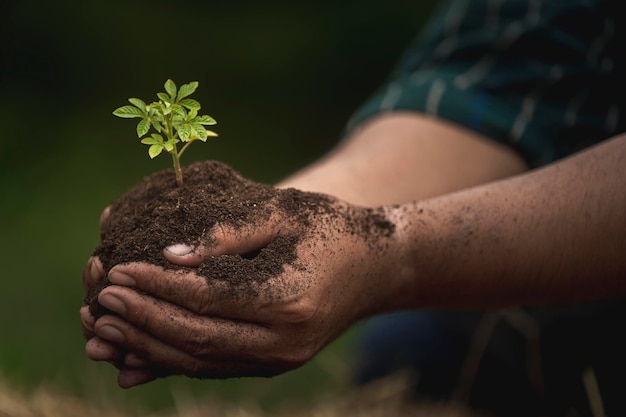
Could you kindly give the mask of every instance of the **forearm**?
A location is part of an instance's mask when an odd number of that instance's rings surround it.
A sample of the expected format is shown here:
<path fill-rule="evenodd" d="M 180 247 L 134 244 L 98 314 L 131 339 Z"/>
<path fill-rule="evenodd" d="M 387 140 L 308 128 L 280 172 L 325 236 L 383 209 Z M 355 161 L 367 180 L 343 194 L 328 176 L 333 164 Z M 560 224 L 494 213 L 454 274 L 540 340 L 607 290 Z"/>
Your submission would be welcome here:
<path fill-rule="evenodd" d="M 395 244 L 389 249 L 389 256 L 396 268 L 394 276 L 385 278 L 395 279 L 393 304 L 386 306 L 388 310 L 419 307 L 480 308 L 599 300 L 626 296 L 626 136 L 622 136 L 547 167 L 508 179 L 422 202 L 388 209 L 398 225 Z"/>
<path fill-rule="evenodd" d="M 326 157 L 281 182 L 280 187 L 290 187 L 333 195 L 351 203 L 368 206 L 402 203 L 419 200 L 447 193 L 471 186 L 491 181 L 521 172 L 527 168 L 522 159 L 511 149 L 456 126 L 428 116 L 407 112 L 382 115 L 368 123 L 361 129 L 348 138 Z"/>

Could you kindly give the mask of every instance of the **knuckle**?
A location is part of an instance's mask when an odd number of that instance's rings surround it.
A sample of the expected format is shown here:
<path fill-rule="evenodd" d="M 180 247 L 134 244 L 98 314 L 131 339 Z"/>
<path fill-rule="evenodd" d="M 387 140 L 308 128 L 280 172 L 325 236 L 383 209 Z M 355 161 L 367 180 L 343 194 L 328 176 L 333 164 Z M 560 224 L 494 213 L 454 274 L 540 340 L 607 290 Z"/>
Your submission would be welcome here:
<path fill-rule="evenodd" d="M 209 343 L 203 332 L 200 332 L 192 330 L 188 330 L 183 337 L 185 341 L 185 350 L 187 353 L 195 358 L 201 358 L 207 356 L 210 350 Z"/>
<path fill-rule="evenodd" d="M 316 314 L 318 310 L 318 304 L 309 299 L 301 299 L 289 305 L 281 311 L 281 318 L 284 322 L 293 323 L 300 323 L 307 322 L 313 319 Z"/>
<path fill-rule="evenodd" d="M 214 301 L 214 296 L 212 292 L 209 287 L 204 280 L 198 279 L 193 285 L 190 291 L 190 295 L 189 308 L 194 312 L 198 314 L 207 314 L 211 309 L 211 307 Z"/>

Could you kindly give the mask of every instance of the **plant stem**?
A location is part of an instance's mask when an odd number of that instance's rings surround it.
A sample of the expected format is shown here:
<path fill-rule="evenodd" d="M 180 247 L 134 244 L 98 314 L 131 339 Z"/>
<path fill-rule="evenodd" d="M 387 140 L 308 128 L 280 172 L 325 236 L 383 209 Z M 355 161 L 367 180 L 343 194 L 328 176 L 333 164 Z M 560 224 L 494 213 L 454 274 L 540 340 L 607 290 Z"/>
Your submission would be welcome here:
<path fill-rule="evenodd" d="M 171 152 L 172 157 L 173 161 L 176 178 L 177 184 L 180 187 L 184 186 L 183 185 L 183 181 L 182 170 L 180 164 L 179 158 L 177 154 L 176 148 L 174 148 L 173 152 Z"/>
<path fill-rule="evenodd" d="M 193 141 L 190 141 L 185 144 L 178 153 L 178 156 L 179 160 L 185 150 L 189 147 L 192 142 Z"/>
<path fill-rule="evenodd" d="M 179 156 L 176 144 L 174 144 L 173 150 L 169 152 L 172 156 L 175 173 L 177 184 L 179 187 L 183 187 L 183 181 L 182 170 L 180 164 Z M 171 122 L 171 118 L 166 116 L 164 119 L 166 128 L 166 136 L 168 137 L 168 141 L 173 141 L 175 136 L 173 127 Z M 161 106 L 164 114 L 165 113 L 165 109 L 162 104 Z"/>

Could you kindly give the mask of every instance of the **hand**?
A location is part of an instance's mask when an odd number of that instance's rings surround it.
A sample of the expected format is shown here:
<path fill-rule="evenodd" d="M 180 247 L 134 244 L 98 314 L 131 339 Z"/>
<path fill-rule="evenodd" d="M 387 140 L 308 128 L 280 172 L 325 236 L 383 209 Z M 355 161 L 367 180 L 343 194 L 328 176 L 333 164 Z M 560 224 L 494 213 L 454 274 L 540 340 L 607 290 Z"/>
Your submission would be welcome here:
<path fill-rule="evenodd" d="M 148 382 L 159 376 L 168 375 L 167 371 L 154 366 L 133 352 L 126 352 L 118 346 L 107 341 L 97 336 L 94 331 L 95 320 L 90 311 L 89 306 L 83 305 L 80 310 L 80 314 L 83 334 L 87 340 L 86 351 L 91 359 L 97 361 L 108 361 L 120 370 L 119 383 L 121 387 L 128 387 Z M 98 257 L 90 257 L 82 275 L 82 283 L 85 294 L 90 294 L 94 288 L 101 286 L 105 276 L 104 268 Z M 110 213 L 110 206 L 101 212 L 100 225 L 102 231 L 106 226 L 106 221 Z"/>
<path fill-rule="evenodd" d="M 322 205 L 313 209 L 305 204 L 294 214 L 289 214 L 277 204 L 270 218 L 240 229 L 219 224 L 210 231 L 213 245 L 192 248 L 176 245 L 165 250 L 164 254 L 170 262 L 181 265 L 181 269 L 169 270 L 142 263 L 116 265 L 107 275 L 112 284 L 99 294 L 100 303 L 120 316 L 107 315 L 92 323 L 87 312 L 82 314 L 88 337 L 94 335 L 87 344 L 87 353 L 93 360 L 106 360 L 116 363 L 120 370 L 119 384 L 127 388 L 171 373 L 197 377 L 220 378 L 239 376 L 271 376 L 301 366 L 352 323 L 376 310 L 388 294 L 387 284 L 382 281 L 385 240 L 392 238 L 393 225 L 387 222 L 382 211 L 360 208 L 326 197 Z M 264 265 L 277 261 L 274 256 L 290 252 L 280 245 L 295 243 L 295 258 L 271 272 Z M 90 268 L 98 276 L 97 261 L 93 260 Z M 122 357 L 122 351 L 133 352 Z"/>

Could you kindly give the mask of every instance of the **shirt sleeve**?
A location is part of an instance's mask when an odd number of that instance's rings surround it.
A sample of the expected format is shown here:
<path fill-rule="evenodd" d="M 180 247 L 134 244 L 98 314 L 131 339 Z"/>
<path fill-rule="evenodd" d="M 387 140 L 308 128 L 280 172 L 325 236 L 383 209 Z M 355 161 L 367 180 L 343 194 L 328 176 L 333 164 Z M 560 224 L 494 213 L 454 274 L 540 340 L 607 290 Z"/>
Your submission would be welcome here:
<path fill-rule="evenodd" d="M 404 55 L 387 81 L 353 116 L 348 124 L 348 131 L 380 113 L 399 111 L 413 111 L 429 114 L 455 123 L 513 147 L 534 167 L 554 161 L 626 130 L 624 114 L 626 95 L 618 76 L 624 73 L 624 64 L 618 47 L 623 34 L 616 1 L 597 1 L 460 0 L 444 2 L 433 15 L 428 25 Z"/>

